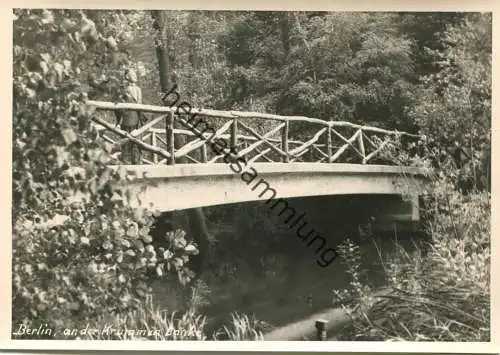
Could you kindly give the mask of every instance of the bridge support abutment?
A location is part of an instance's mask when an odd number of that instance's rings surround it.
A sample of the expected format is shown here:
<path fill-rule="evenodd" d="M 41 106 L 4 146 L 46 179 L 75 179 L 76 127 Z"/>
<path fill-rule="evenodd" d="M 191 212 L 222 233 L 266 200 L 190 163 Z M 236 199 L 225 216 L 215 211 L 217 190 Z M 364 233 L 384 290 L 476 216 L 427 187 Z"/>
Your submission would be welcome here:
<path fill-rule="evenodd" d="M 375 194 L 367 195 L 352 195 L 340 195 L 305 197 L 289 200 L 297 210 L 306 214 L 309 225 L 315 228 L 316 232 L 325 236 L 333 236 L 340 241 L 348 237 L 354 240 L 362 236 L 358 234 L 368 232 L 374 234 L 381 233 L 386 234 L 396 232 L 412 232 L 418 230 L 420 218 L 419 195 L 404 196 L 396 194 L 380 195 Z"/>
<path fill-rule="evenodd" d="M 383 203 L 379 203 L 373 210 L 373 217 L 370 225 L 371 231 L 373 234 L 381 233 L 388 234 L 386 233 L 396 234 L 400 233 L 417 232 L 420 225 L 420 212 L 419 195 L 414 195 L 408 196 L 394 195 L 390 200 Z"/>

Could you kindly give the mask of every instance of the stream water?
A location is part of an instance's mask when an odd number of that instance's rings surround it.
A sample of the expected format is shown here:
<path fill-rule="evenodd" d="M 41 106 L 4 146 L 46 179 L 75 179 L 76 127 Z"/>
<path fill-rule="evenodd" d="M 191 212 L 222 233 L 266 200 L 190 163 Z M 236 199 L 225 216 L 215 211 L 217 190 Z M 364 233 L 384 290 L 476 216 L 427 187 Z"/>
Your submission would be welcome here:
<path fill-rule="evenodd" d="M 326 308 L 333 306 L 333 290 L 349 289 L 352 279 L 341 256 L 324 268 L 318 266 L 314 253 L 302 246 L 301 253 L 288 250 L 279 250 L 259 256 L 250 252 L 245 256 L 230 258 L 234 250 L 229 249 L 221 250 L 222 254 L 216 256 L 216 263 L 202 275 L 203 295 L 199 311 L 206 315 L 212 330 L 231 320 L 231 312 L 249 315 L 274 327 L 279 327 L 302 319 Z M 386 260 L 402 250 L 395 245 L 400 245 L 405 252 L 413 253 L 418 243 L 411 235 L 401 236 L 388 235 L 377 237 L 372 237 L 357 241 L 361 258 L 362 281 L 374 289 L 382 286 L 386 283 L 381 261 Z M 165 289 L 167 285 L 157 284 L 154 288 L 156 303 L 164 308 L 175 309 L 181 305 L 180 297 Z M 291 234 L 280 237 L 287 238 L 297 238 Z"/>

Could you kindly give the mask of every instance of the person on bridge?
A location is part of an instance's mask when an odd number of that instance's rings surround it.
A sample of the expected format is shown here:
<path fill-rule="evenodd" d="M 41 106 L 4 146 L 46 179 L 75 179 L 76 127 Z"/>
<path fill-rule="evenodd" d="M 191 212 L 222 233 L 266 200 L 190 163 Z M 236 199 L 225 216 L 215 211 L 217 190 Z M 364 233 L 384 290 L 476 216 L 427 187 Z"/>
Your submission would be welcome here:
<path fill-rule="evenodd" d="M 137 75 L 133 70 L 127 69 L 124 74 L 126 85 L 122 98 L 125 102 L 142 104 L 142 92 L 140 88 L 137 84 Z M 144 123 L 144 117 L 140 111 L 122 110 L 117 118 L 118 120 L 117 125 L 123 130 L 130 133 Z M 122 163 L 136 165 L 141 163 L 141 150 L 133 141 L 128 141 L 123 145 L 122 154 Z"/>

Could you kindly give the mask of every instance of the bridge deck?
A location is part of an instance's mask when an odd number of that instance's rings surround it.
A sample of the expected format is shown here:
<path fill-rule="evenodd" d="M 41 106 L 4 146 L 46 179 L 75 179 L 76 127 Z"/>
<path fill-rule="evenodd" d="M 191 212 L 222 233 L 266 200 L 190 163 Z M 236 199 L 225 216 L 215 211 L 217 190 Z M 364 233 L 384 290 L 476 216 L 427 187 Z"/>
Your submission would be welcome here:
<path fill-rule="evenodd" d="M 268 174 L 277 173 L 287 174 L 294 173 L 311 173 L 363 174 L 367 175 L 376 174 L 402 175 L 415 176 L 428 176 L 431 170 L 415 167 L 394 166 L 386 165 L 367 165 L 340 163 L 336 164 L 310 163 L 255 163 L 248 166 L 252 166 L 260 173 Z M 142 177 L 145 173 L 148 179 L 163 178 L 189 177 L 196 176 L 218 176 L 222 175 L 235 174 L 230 168 L 228 164 L 220 164 L 188 164 L 166 165 L 118 165 L 113 167 L 117 169 L 123 169 L 134 171 L 137 175 Z"/>

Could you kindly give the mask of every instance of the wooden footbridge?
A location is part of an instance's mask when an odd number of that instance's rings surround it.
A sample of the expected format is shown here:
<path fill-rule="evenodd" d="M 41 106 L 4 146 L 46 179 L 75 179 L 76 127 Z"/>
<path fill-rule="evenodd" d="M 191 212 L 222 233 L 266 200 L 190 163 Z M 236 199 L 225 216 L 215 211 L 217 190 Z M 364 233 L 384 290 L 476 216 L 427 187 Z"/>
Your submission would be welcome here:
<path fill-rule="evenodd" d="M 413 220 L 419 216 L 414 210 L 416 198 L 429 171 L 425 169 L 408 166 L 400 158 L 406 154 L 405 149 L 419 138 L 415 135 L 345 122 L 297 116 L 285 116 L 252 112 L 226 111 L 135 104 L 88 101 L 88 105 L 96 109 L 92 118 L 98 133 L 109 145 L 117 166 L 124 164 L 120 160 L 121 148 L 125 142 L 132 141 L 142 149 L 141 164 L 126 165 L 127 169 L 137 172 L 136 184 L 145 179 L 155 183 L 140 191 L 143 203 L 148 203 L 163 211 L 266 199 L 328 195 L 362 194 L 377 195 L 407 195 L 409 188 L 414 196 L 411 211 L 404 214 Z M 112 110 L 134 110 L 150 116 L 147 123 L 132 132 L 127 132 L 115 126 Z M 251 180 L 258 184 L 249 189 Z"/>

